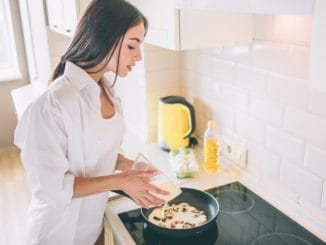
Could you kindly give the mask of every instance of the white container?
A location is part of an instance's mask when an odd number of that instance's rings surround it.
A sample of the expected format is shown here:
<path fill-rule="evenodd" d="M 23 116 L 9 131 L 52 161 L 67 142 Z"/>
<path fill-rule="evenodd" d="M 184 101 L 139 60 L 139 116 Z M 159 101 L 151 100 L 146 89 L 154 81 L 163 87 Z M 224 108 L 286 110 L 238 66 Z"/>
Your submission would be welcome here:
<path fill-rule="evenodd" d="M 131 169 L 136 170 L 154 170 L 158 171 L 158 174 L 152 177 L 150 182 L 160 188 L 169 192 L 171 194 L 167 195 L 163 195 L 155 193 L 150 193 L 166 201 L 167 202 L 173 199 L 179 195 L 183 191 L 178 186 L 161 171 L 156 168 L 142 153 L 139 153 L 136 158 Z"/>

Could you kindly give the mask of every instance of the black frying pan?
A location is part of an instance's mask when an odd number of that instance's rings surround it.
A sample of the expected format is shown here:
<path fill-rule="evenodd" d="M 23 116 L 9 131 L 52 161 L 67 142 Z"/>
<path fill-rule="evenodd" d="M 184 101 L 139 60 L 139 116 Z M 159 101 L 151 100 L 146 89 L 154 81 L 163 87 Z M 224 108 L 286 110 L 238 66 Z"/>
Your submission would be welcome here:
<path fill-rule="evenodd" d="M 174 199 L 168 202 L 170 204 L 178 204 L 183 202 L 187 202 L 190 205 L 200 210 L 204 211 L 207 218 L 207 222 L 203 225 L 197 227 L 185 229 L 173 229 L 161 227 L 154 224 L 149 221 L 148 217 L 155 207 L 147 209 L 143 208 L 141 209 L 141 213 L 149 227 L 153 230 L 163 235 L 174 237 L 183 237 L 192 236 L 200 233 L 206 230 L 215 224 L 217 216 L 219 212 L 219 205 L 216 199 L 211 195 L 203 191 L 195 189 L 189 188 L 182 188 L 182 193 Z"/>
<path fill-rule="evenodd" d="M 173 229 L 161 227 L 154 224 L 149 221 L 148 217 L 155 207 L 150 208 L 146 209 L 141 207 L 141 213 L 147 224 L 149 228 L 163 235 L 166 235 L 172 237 L 187 237 L 195 235 L 207 230 L 216 223 L 216 219 L 219 212 L 219 205 L 216 199 L 211 195 L 203 191 L 191 188 L 182 188 L 182 193 L 178 196 L 167 203 L 172 204 L 178 204 L 183 202 L 187 202 L 190 205 L 200 210 L 204 211 L 207 218 L 207 223 L 197 227 L 185 229 Z M 127 196 L 126 194 L 120 191 L 114 191 L 120 194 Z"/>

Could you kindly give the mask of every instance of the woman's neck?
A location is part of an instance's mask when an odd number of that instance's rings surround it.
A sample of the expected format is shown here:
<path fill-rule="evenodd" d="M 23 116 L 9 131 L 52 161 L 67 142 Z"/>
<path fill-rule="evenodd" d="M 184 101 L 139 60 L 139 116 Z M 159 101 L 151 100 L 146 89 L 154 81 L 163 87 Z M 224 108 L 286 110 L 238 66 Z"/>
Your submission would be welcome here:
<path fill-rule="evenodd" d="M 93 78 L 93 80 L 98 84 L 99 84 L 102 78 L 103 74 L 96 73 L 92 74 L 87 73 Z"/>
<path fill-rule="evenodd" d="M 106 71 L 104 68 L 99 65 L 96 66 L 92 68 L 86 69 L 86 71 L 92 78 L 96 83 L 100 83 L 99 82 L 103 76 Z"/>

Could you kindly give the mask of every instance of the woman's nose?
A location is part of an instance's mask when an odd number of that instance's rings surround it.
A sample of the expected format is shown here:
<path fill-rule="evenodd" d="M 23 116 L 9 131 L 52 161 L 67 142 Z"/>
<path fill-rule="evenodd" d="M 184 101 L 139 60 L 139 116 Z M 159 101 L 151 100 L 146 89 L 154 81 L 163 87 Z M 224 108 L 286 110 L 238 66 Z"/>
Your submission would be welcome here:
<path fill-rule="evenodd" d="M 142 59 L 142 53 L 140 48 L 134 58 L 135 61 L 141 61 Z"/>

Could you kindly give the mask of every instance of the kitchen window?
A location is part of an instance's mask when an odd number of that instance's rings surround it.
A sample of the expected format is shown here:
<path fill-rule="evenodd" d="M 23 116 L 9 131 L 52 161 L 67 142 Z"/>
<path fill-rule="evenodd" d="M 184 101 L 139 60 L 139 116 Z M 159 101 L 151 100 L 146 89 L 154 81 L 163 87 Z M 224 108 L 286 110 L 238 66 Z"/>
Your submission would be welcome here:
<path fill-rule="evenodd" d="M 13 28 L 12 20 L 11 16 L 9 0 L 0 0 L 0 82 L 15 80 L 18 80 L 22 78 L 18 65 L 17 55 L 15 42 Z"/>

